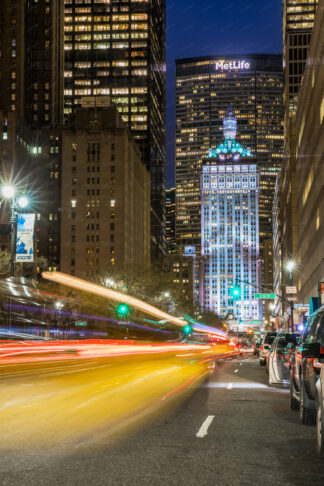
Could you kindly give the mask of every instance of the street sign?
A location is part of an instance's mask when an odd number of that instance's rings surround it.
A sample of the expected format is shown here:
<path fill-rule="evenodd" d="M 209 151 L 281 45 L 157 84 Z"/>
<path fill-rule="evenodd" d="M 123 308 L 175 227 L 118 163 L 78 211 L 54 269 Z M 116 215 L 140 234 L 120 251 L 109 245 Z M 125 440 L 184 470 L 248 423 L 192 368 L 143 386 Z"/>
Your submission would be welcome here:
<path fill-rule="evenodd" d="M 320 302 L 323 306 L 324 304 L 324 282 L 319 282 L 319 288 L 320 298 Z"/>
<path fill-rule="evenodd" d="M 296 294 L 297 292 L 297 286 L 286 286 L 286 294 Z"/>
<path fill-rule="evenodd" d="M 295 302 L 297 301 L 297 297 L 295 297 L 287 296 L 287 300 Z"/>
<path fill-rule="evenodd" d="M 83 321 L 79 322 L 81 321 L 76 321 L 75 324 L 75 326 L 87 326 L 87 322 Z"/>
<path fill-rule="evenodd" d="M 255 299 L 275 299 L 276 295 L 274 294 L 259 293 L 255 293 L 254 296 Z"/>

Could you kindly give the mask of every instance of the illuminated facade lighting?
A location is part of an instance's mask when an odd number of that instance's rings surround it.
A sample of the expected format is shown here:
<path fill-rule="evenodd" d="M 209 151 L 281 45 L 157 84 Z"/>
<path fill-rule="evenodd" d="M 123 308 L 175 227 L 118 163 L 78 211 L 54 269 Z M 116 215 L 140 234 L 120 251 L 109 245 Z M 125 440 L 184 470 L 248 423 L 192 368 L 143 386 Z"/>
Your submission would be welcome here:
<path fill-rule="evenodd" d="M 259 195 L 259 175 L 255 161 L 250 151 L 244 148 L 235 141 L 235 117 L 230 109 L 224 119 L 224 130 L 225 142 L 221 144 L 205 158 L 202 170 L 200 187 L 201 195 L 201 250 L 204 269 L 200 284 L 200 306 L 206 311 L 211 311 L 225 317 L 229 313 L 238 318 L 260 319 L 259 303 L 254 298 L 255 287 L 258 283 L 259 235 L 258 199 Z M 252 284 L 247 286 L 244 282 Z"/>

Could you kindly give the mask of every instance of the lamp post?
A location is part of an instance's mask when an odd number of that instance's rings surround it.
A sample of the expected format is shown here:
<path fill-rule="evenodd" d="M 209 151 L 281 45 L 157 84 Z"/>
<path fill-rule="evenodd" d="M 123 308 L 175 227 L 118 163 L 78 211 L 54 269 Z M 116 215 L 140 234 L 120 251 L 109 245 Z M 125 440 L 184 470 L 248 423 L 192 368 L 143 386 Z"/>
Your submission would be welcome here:
<path fill-rule="evenodd" d="M 11 199 L 11 215 L 10 219 L 11 227 L 11 235 L 10 258 L 10 277 L 14 277 L 14 262 L 15 254 L 16 232 L 17 214 L 16 210 L 18 204 L 21 208 L 25 208 L 28 204 L 28 200 L 25 196 L 21 196 L 16 202 L 15 195 L 15 188 L 10 185 L 4 185 L 2 188 L 2 192 L 3 196 L 7 199 Z"/>
<path fill-rule="evenodd" d="M 286 269 L 289 273 L 289 284 L 292 285 L 293 281 L 293 271 L 296 266 L 296 264 L 293 260 L 289 260 L 286 264 Z M 294 332 L 294 319 L 293 315 L 294 309 L 294 305 L 293 300 L 290 300 L 291 318 L 291 324 L 292 332 Z"/>

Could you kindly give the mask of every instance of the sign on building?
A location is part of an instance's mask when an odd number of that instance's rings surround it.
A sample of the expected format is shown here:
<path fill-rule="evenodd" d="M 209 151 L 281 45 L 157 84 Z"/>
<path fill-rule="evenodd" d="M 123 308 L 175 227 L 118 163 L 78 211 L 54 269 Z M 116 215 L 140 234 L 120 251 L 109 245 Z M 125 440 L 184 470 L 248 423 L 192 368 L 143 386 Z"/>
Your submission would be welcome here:
<path fill-rule="evenodd" d="M 16 253 L 16 262 L 34 262 L 34 232 L 35 214 L 18 214 L 17 225 Z"/>
<path fill-rule="evenodd" d="M 257 293 L 255 293 L 254 298 L 257 299 L 275 299 L 276 295 L 276 294 Z"/>
<path fill-rule="evenodd" d="M 297 292 L 297 286 L 286 286 L 286 294 L 296 294 Z"/>

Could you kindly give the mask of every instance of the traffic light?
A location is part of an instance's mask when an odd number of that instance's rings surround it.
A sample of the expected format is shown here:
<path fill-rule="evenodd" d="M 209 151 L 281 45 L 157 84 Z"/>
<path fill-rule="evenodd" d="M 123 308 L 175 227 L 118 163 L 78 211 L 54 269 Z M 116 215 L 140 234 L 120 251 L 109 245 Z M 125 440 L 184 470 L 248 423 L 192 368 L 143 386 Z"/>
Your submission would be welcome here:
<path fill-rule="evenodd" d="M 129 306 L 127 304 L 123 303 L 119 303 L 116 309 L 116 314 L 120 317 L 126 317 L 128 314 L 130 310 Z"/>
<path fill-rule="evenodd" d="M 234 299 L 237 299 L 241 297 L 241 290 L 239 286 L 235 285 L 232 289 L 232 292 L 231 292 Z"/>
<path fill-rule="evenodd" d="M 187 325 L 183 327 L 183 331 L 186 336 L 187 336 L 192 333 L 192 328 L 190 324 L 187 324 Z"/>

